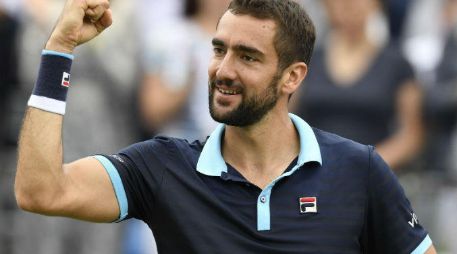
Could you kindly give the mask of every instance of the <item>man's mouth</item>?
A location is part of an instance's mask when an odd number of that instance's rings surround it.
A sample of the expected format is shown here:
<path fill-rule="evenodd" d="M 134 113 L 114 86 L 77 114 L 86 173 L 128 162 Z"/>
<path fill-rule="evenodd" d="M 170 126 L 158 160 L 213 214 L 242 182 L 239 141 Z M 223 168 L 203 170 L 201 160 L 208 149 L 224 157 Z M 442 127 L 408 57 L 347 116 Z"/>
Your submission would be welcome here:
<path fill-rule="evenodd" d="M 221 93 L 225 95 L 234 95 L 242 93 L 240 89 L 231 89 L 225 88 L 225 89 L 218 87 L 215 88 Z"/>

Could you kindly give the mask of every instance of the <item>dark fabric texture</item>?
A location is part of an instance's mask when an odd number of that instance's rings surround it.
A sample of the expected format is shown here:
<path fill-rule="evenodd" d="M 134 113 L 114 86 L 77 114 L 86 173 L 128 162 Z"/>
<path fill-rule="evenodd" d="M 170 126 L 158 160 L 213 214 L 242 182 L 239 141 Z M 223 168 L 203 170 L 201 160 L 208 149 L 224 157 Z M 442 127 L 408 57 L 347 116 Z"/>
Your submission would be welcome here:
<path fill-rule="evenodd" d="M 314 162 L 306 163 L 291 175 L 280 180 L 272 190 L 270 207 L 271 215 L 271 229 L 267 231 L 257 231 L 257 217 L 256 204 L 260 189 L 250 183 L 234 168 L 229 165 L 227 173 L 217 176 L 207 176 L 196 171 L 196 165 L 204 144 L 200 142 L 189 143 L 184 140 L 160 137 L 134 145 L 121 151 L 115 156 L 105 156 L 114 164 L 120 175 L 127 195 L 129 218 L 133 217 L 145 221 L 154 233 L 159 253 L 411 253 L 428 234 L 418 223 L 412 227 L 408 224 L 412 217 L 413 212 L 395 176 L 378 155 L 370 147 L 315 129 L 323 160 L 323 165 Z M 300 197 L 317 197 L 318 214 L 302 214 L 298 201 Z"/>
<path fill-rule="evenodd" d="M 66 101 L 68 89 L 68 87 L 62 85 L 64 72 L 70 73 L 72 62 L 72 60 L 65 57 L 54 55 L 42 55 L 41 63 L 37 81 L 32 94 L 45 97 L 61 101 Z"/>

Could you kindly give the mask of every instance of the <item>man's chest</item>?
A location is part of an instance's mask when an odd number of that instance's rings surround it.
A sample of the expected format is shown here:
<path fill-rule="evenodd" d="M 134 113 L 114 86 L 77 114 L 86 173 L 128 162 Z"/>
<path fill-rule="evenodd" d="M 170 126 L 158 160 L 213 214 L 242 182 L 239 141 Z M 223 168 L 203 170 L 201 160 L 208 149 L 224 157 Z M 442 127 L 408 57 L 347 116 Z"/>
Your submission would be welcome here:
<path fill-rule="evenodd" d="M 335 246 L 339 248 L 351 250 L 359 249 L 359 241 L 365 220 L 365 212 L 366 196 L 362 186 L 355 181 L 350 182 L 337 180 L 333 177 L 312 177 L 314 172 L 309 172 L 310 176 L 305 177 L 299 173 L 285 178 L 275 183 L 269 191 L 265 191 L 251 184 L 242 178 L 230 176 L 213 177 L 196 174 L 199 180 L 179 184 L 173 183 L 172 186 L 180 186 L 166 192 L 164 199 L 159 202 L 159 209 L 162 214 L 160 223 L 180 227 L 179 234 L 195 234 L 195 232 L 212 232 L 205 236 L 210 243 L 212 238 L 223 238 L 229 241 L 232 234 L 249 237 L 255 242 L 261 239 L 262 244 L 277 246 L 284 244 L 295 246 L 299 249 L 304 246 Z M 225 228 L 221 233 L 220 228 Z"/>

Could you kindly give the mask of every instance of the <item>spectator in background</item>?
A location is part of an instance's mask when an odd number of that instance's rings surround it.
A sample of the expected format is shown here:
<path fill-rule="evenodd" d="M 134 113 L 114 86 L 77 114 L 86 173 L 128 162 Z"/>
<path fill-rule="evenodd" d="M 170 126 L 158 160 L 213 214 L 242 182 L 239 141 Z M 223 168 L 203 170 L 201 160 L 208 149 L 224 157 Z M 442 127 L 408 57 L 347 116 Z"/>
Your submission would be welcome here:
<path fill-rule="evenodd" d="M 456 181 L 451 176 L 451 148 L 452 136 L 456 127 L 457 115 L 457 0 L 445 0 L 443 5 L 442 34 L 442 38 L 444 42 L 442 50 L 442 57 L 435 69 L 433 79 L 425 84 L 425 115 L 428 131 L 427 143 L 425 155 L 426 168 L 431 169 L 446 175 L 445 179 L 451 181 Z"/>
<path fill-rule="evenodd" d="M 417 203 L 425 201 L 429 206 L 417 208 L 423 210 L 423 223 L 430 224 L 430 230 L 434 235 L 439 253 L 457 253 L 457 243 L 455 239 L 457 232 L 457 219 L 454 214 L 457 209 L 457 175 L 455 169 L 457 168 L 455 154 L 457 148 L 452 146 L 453 136 L 457 134 L 456 130 L 457 112 L 457 0 L 442 0 L 438 22 L 439 29 L 437 40 L 442 42 L 439 49 L 441 57 L 436 66 L 430 71 L 426 73 L 421 73 L 420 77 L 428 77 L 423 80 L 425 90 L 424 105 L 428 133 L 425 152 L 422 157 L 424 172 L 418 176 L 417 193 L 413 193 L 413 199 L 415 195 L 420 199 Z M 428 189 L 425 196 L 423 189 Z"/>
<path fill-rule="evenodd" d="M 392 40 L 396 40 L 401 39 L 403 33 L 403 29 L 405 21 L 411 2 L 411 0 L 386 0 L 386 10 L 389 22 L 389 26 L 390 36 Z"/>
<path fill-rule="evenodd" d="M 13 89 L 17 89 L 18 85 L 18 77 L 17 50 L 16 46 L 17 42 L 17 35 L 19 27 L 19 24 L 16 17 L 12 16 L 0 5 L 0 59 L 2 59 L 0 62 L 0 107 L 3 111 L 0 115 L 0 133 L 1 145 L 5 145 L 5 143 L 12 143 L 13 138 L 9 136 L 7 121 L 12 117 L 8 115 L 11 112 L 8 104 L 10 101 L 11 94 Z"/>
<path fill-rule="evenodd" d="M 18 88 L 17 59 L 17 51 L 16 49 L 19 24 L 16 17 L 7 12 L 6 7 L 0 1 L 0 95 L 0 107 L 2 110 L 0 116 L 0 159 L 1 163 L 0 168 L 0 253 L 11 253 L 13 237 L 10 232 L 14 215 L 17 210 L 13 193 L 14 165 L 15 164 L 16 138 L 15 134 L 12 130 L 17 129 L 19 125 L 14 127 L 12 104 L 13 95 Z"/>
<path fill-rule="evenodd" d="M 421 118 L 421 91 L 414 77 L 412 68 L 402 56 L 396 44 L 389 42 L 386 25 L 379 27 L 379 22 L 373 22 L 375 17 L 382 13 L 382 3 L 377 0 L 351 0 L 341 1 L 325 0 L 324 4 L 328 15 L 330 28 L 325 41 L 320 49 L 316 51 L 313 57 L 306 82 L 299 94 L 295 104 L 295 112 L 309 122 L 312 126 L 344 136 L 362 143 L 376 145 L 378 152 L 392 168 L 397 169 L 409 162 L 421 149 L 423 137 L 423 126 Z"/>
<path fill-rule="evenodd" d="M 190 140 L 205 139 L 218 124 L 210 116 L 208 109 L 208 79 L 207 68 L 212 54 L 211 38 L 216 29 L 215 25 L 228 7 L 230 0 L 184 0 L 183 5 L 183 16 L 180 20 L 168 21 L 147 35 L 144 47 L 143 69 L 145 73 L 143 83 L 139 90 L 139 110 L 141 119 L 147 135 L 160 134 L 178 137 Z M 155 247 L 151 247 L 152 238 L 150 231 L 143 222 L 133 220 L 128 222 L 125 241 L 124 254 L 137 254 L 156 253 Z"/>
<path fill-rule="evenodd" d="M 76 103 L 67 107 L 67 112 L 78 117 L 64 122 L 64 144 L 66 152 L 65 162 L 92 153 L 103 151 L 111 153 L 136 140 L 131 129 L 133 105 L 134 87 L 138 77 L 137 50 L 136 28 L 130 21 L 134 19 L 134 9 L 131 1 L 111 1 L 111 7 L 116 18 L 116 26 L 111 26 L 110 31 L 75 52 L 75 58 L 80 60 L 73 63 L 71 85 L 77 87 L 67 95 Z M 4 253 L 19 254 L 27 253 L 42 254 L 115 254 L 120 252 L 121 225 L 111 225 L 95 224 L 60 218 L 49 218 L 17 211 L 10 233 L 14 238 L 12 251 Z M 21 85 L 22 83 L 29 92 L 37 76 L 40 52 L 64 3 L 59 0 L 24 0 L 22 19 L 22 29 L 20 33 L 19 52 Z M 80 137 L 90 137 L 83 142 Z M 27 97 L 20 104 L 25 105 Z M 122 41 L 127 36 L 132 39 Z M 13 152 L 12 159 L 16 160 Z"/>
<path fill-rule="evenodd" d="M 215 25 L 220 17 L 227 7 L 230 1 L 194 0 L 185 0 L 184 5 L 184 18 L 181 22 L 174 24 L 171 29 L 163 28 L 159 37 L 156 32 L 151 34 L 145 48 L 144 69 L 146 73 L 139 95 L 140 114 L 147 129 L 152 133 L 159 133 L 184 138 L 191 140 L 204 138 L 211 133 L 216 124 L 211 118 L 208 112 L 207 68 L 212 52 L 210 43 L 212 35 L 215 31 Z"/>

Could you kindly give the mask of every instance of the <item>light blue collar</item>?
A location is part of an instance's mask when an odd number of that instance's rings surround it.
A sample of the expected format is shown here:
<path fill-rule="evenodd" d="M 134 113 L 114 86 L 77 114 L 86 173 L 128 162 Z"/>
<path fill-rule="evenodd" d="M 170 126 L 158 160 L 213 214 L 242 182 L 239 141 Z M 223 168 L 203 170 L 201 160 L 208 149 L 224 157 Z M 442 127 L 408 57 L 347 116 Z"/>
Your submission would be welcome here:
<path fill-rule="evenodd" d="M 221 154 L 221 146 L 222 136 L 224 132 L 225 126 L 224 124 L 220 124 L 212 133 L 204 146 L 197 163 L 197 171 L 208 176 L 221 176 L 222 172 L 227 172 L 227 166 Z M 322 160 L 319 146 L 313 131 L 311 127 L 306 122 L 296 115 L 289 113 L 289 116 L 297 129 L 300 139 L 300 152 L 299 154 L 296 168 L 298 168 L 305 163 L 313 161 L 320 163 L 322 166 Z"/>

